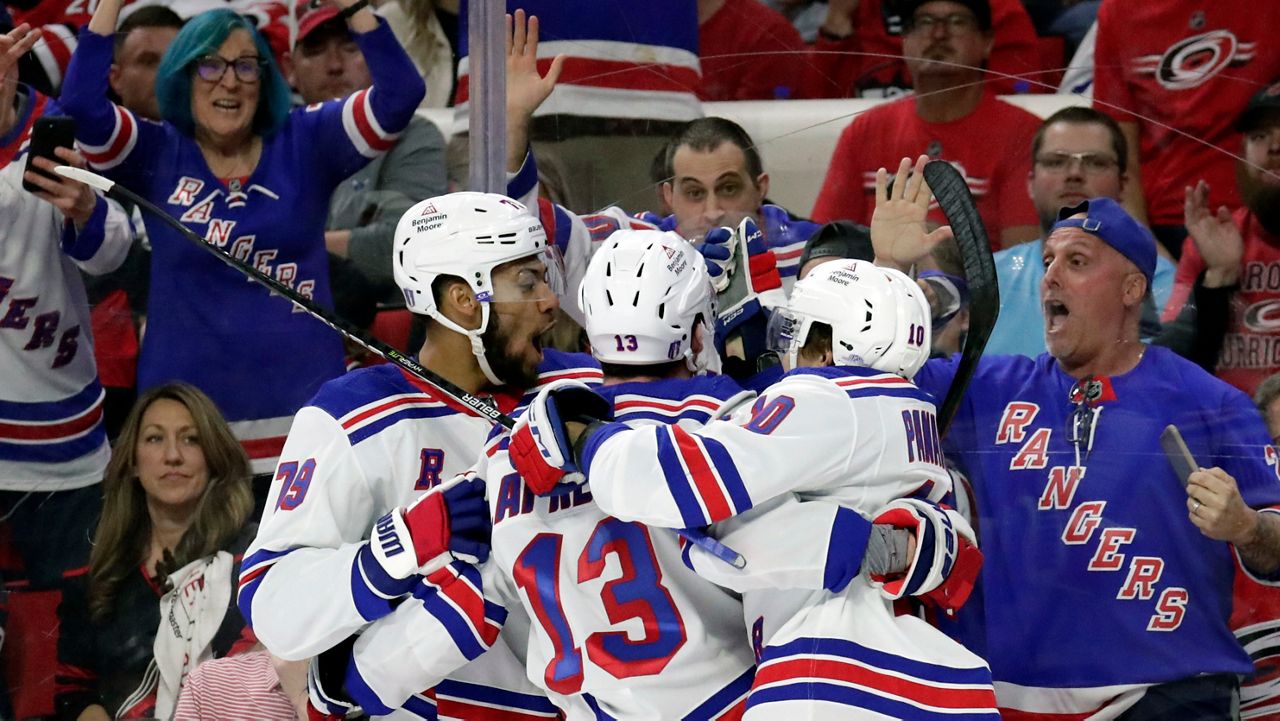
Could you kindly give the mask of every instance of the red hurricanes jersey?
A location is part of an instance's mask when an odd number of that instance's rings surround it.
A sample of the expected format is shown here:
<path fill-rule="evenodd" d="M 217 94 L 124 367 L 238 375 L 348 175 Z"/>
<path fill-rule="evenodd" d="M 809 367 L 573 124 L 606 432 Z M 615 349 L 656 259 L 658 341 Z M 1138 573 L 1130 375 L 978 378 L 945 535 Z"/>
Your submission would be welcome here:
<path fill-rule="evenodd" d="M 1280 369 L 1280 237 L 1267 231 L 1247 209 L 1241 208 L 1232 216 L 1244 239 L 1244 253 L 1238 291 L 1232 298 L 1227 331 L 1215 372 L 1219 378 L 1252 395 L 1263 380 Z M 1166 311 L 1176 313 L 1185 300 L 1194 281 L 1206 266 L 1194 243 L 1189 238 L 1184 247 L 1175 278 L 1175 288 Z"/>
<path fill-rule="evenodd" d="M 999 249 L 1001 233 L 1007 227 L 1039 224 L 1025 185 L 1030 168 L 1030 144 L 1040 121 L 1036 116 L 986 93 L 975 110 L 966 117 L 947 123 L 925 123 L 916 113 L 914 100 L 909 97 L 877 106 L 857 116 L 840 136 L 812 215 L 817 223 L 846 218 L 869 225 L 874 207 L 875 174 L 880 167 L 896 169 L 901 158 L 924 154 L 953 163 L 967 181 L 994 247 Z"/>
<path fill-rule="evenodd" d="M 1231 157 L 1241 151 L 1241 139 L 1232 126 L 1251 95 L 1280 76 L 1280 53 L 1275 50 L 1273 34 L 1280 25 L 1280 3 L 1225 0 L 1214 2 L 1134 2 L 1130 0 L 1104 0 L 1098 13 L 1093 104 L 1121 121 L 1139 121 L 1143 188 L 1152 224 L 1179 225 L 1183 224 L 1183 189 L 1203 178 L 1212 186 L 1210 205 L 1240 206 Z"/>

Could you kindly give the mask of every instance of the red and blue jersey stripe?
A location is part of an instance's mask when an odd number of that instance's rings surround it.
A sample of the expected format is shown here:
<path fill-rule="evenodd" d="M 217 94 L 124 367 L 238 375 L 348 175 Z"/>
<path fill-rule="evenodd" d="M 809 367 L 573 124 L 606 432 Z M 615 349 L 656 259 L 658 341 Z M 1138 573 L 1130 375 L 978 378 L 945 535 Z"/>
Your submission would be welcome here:
<path fill-rule="evenodd" d="M 766 704 L 796 701 L 811 702 L 817 701 L 869 710 L 894 718 L 978 721 L 999 719 L 990 672 L 986 667 L 956 668 L 934 664 L 875 649 L 847 640 L 827 638 L 802 638 L 764 650 L 747 704 L 748 709 Z"/>
<path fill-rule="evenodd" d="M 95 377 L 91 382 L 74 395 L 57 401 L 41 402 L 0 401 L 0 461 L 39 463 L 56 463 L 86 455 L 107 441 L 101 422 L 105 393 Z"/>
<path fill-rule="evenodd" d="M 687 527 L 701 527 L 747 511 L 754 505 L 732 458 L 722 444 L 713 439 L 694 435 L 677 426 L 656 428 L 658 458 L 667 484 Z"/>
<path fill-rule="evenodd" d="M 479 571 L 473 566 L 458 561 L 425 577 L 413 593 L 429 613 L 444 626 L 459 651 L 468 659 L 474 659 L 495 643 L 507 616 L 506 609 L 484 598 Z"/>

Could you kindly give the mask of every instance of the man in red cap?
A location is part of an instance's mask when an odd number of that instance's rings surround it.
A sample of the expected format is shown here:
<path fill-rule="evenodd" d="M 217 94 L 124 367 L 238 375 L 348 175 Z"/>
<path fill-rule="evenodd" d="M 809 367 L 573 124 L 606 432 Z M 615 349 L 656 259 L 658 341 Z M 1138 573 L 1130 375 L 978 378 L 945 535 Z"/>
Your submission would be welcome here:
<path fill-rule="evenodd" d="M 444 138 L 434 124 L 422 117 L 415 117 L 391 149 L 342 183 L 331 198 L 325 241 L 329 253 L 336 308 L 341 315 L 364 327 L 371 323 L 378 304 L 404 305 L 392 276 L 392 235 L 400 215 L 417 201 L 446 193 Z M 345 96 L 370 86 L 372 81 L 363 56 L 334 5 L 326 3 L 312 9 L 302 0 L 297 41 L 283 64 L 286 77 L 305 103 L 310 104 Z"/>

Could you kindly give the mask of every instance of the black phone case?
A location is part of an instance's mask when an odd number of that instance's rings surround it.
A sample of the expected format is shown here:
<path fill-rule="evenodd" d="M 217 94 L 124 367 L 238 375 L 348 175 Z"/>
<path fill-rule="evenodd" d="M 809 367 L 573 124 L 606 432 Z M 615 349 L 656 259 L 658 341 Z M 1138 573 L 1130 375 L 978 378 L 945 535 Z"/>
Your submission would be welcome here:
<path fill-rule="evenodd" d="M 74 142 L 74 122 L 71 117 L 59 116 L 39 117 L 33 124 L 26 162 L 26 169 L 56 180 L 57 176 L 33 166 L 32 161 L 35 157 L 44 157 L 59 161 L 53 150 L 59 147 L 72 147 Z M 29 183 L 24 179 L 23 188 L 32 193 L 41 189 Z"/>

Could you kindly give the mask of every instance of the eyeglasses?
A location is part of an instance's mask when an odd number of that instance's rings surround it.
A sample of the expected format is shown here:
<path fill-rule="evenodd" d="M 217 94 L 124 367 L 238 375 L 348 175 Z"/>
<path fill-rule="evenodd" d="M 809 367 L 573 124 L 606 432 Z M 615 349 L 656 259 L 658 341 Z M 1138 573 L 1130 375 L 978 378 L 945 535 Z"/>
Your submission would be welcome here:
<path fill-rule="evenodd" d="M 908 20 L 904 29 L 907 33 L 932 34 L 935 28 L 939 26 L 945 27 L 950 35 L 960 35 L 969 33 L 977 29 L 977 19 L 972 14 L 962 13 L 955 13 L 944 16 L 923 14 L 914 16 Z"/>
<path fill-rule="evenodd" d="M 228 67 L 232 67 L 236 78 L 242 83 L 255 83 L 261 78 L 263 63 L 262 59 L 256 56 L 242 56 L 232 60 L 228 60 L 216 55 L 206 55 L 197 59 L 195 63 L 195 71 L 198 77 L 208 82 L 217 83 L 222 80 Z"/>
<path fill-rule="evenodd" d="M 1036 166 L 1048 172 L 1064 172 L 1069 169 L 1073 162 L 1078 161 L 1084 172 L 1092 174 L 1098 174 L 1110 171 L 1118 167 L 1118 161 L 1110 156 L 1103 154 L 1082 152 L 1078 153 L 1055 152 L 1038 155 L 1035 159 Z"/>

